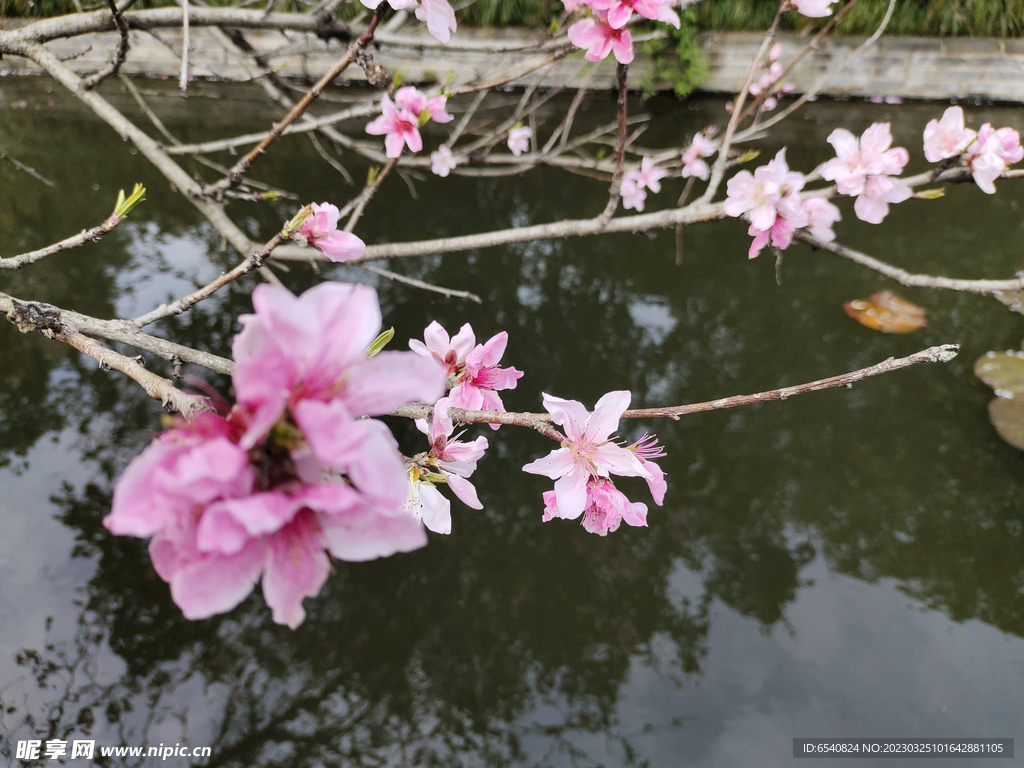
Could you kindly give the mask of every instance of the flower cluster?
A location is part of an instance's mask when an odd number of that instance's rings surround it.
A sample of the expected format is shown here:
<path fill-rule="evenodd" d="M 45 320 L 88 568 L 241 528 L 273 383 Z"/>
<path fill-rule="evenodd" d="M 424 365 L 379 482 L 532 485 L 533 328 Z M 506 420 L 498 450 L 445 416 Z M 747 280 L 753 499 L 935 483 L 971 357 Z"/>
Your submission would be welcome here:
<path fill-rule="evenodd" d="M 427 543 L 421 524 L 403 510 L 407 492 L 407 472 L 391 433 L 381 421 L 359 417 L 379 415 L 412 401 L 434 401 L 443 390 L 444 372 L 435 361 L 401 351 L 366 355 L 382 324 L 377 294 L 368 286 L 322 283 L 297 298 L 281 286 L 261 285 L 253 293 L 255 314 L 241 317 L 244 328 L 234 341 L 236 405 L 228 415 L 203 414 L 164 433 L 131 462 L 115 487 L 112 510 L 103 523 L 115 534 L 151 537 L 150 552 L 157 573 L 170 584 L 172 597 L 188 619 L 201 619 L 233 609 L 259 581 L 276 622 L 295 628 L 304 620 L 303 598 L 317 594 L 330 572 L 329 554 L 342 560 L 362 561 L 415 549 Z"/>
<path fill-rule="evenodd" d="M 428 326 L 424 334 L 424 342 L 410 340 L 409 345 L 411 350 L 422 357 L 436 360 L 443 365 L 451 388 L 449 395 L 451 407 L 473 410 L 493 410 L 505 412 L 504 406 L 496 390 L 514 389 L 524 373 L 511 367 L 503 368 L 498 366 L 507 344 L 508 334 L 503 331 L 489 339 L 485 344 L 477 345 L 474 332 L 468 323 L 463 325 L 458 334 L 451 338 L 442 326 L 435 321 Z M 495 430 L 500 425 L 491 425 Z"/>
<path fill-rule="evenodd" d="M 889 212 L 889 204 L 905 201 L 912 194 L 908 185 L 902 180 L 894 177 L 901 173 L 909 158 L 907 150 L 901 147 L 890 148 L 892 141 L 889 123 L 874 123 L 858 139 L 846 129 L 835 129 L 826 139 L 837 151 L 837 157 L 825 163 L 819 171 L 823 179 L 836 181 L 838 191 L 845 195 L 856 196 L 854 208 L 858 218 L 866 222 L 879 224 Z"/>
<path fill-rule="evenodd" d="M 398 158 L 406 145 L 413 152 L 421 151 L 423 146 L 419 128 L 430 120 L 440 123 L 450 122 L 454 117 L 445 111 L 447 100 L 445 96 L 427 97 L 414 87 L 408 86 L 396 90 L 394 103 L 387 94 L 382 95 L 381 103 L 382 115 L 374 120 L 366 126 L 366 133 L 373 135 L 386 135 L 385 144 L 387 158 Z"/>
<path fill-rule="evenodd" d="M 436 151 L 431 153 L 431 169 L 434 174 L 441 177 L 447 177 L 451 171 L 457 167 L 457 161 L 450 149 L 444 143 Z"/>
<path fill-rule="evenodd" d="M 632 38 L 626 27 L 634 13 L 648 19 L 668 23 L 680 29 L 680 18 L 672 8 L 673 0 L 563 0 L 567 11 L 571 12 L 579 8 L 589 9 L 589 15 L 571 25 L 568 30 L 569 40 L 576 46 L 587 50 L 585 58 L 591 61 L 601 61 L 611 52 L 619 63 L 628 64 L 634 59 Z"/>
<path fill-rule="evenodd" d="M 458 498 L 473 509 L 482 509 L 475 488 L 467 479 L 473 472 L 488 446 L 488 440 L 482 436 L 469 443 L 458 440 L 459 435 L 452 437 L 455 428 L 449 416 L 450 398 L 446 397 L 436 401 L 431 422 L 421 419 L 416 420 L 415 425 L 430 441 L 429 451 L 416 457 L 408 469 L 411 486 L 410 497 L 405 509 L 421 520 L 428 529 L 436 533 L 447 534 L 451 532 L 450 501 L 442 495 L 436 485 L 447 484 Z"/>
<path fill-rule="evenodd" d="M 684 178 L 695 177 L 706 181 L 710 175 L 710 168 L 703 158 L 709 157 L 715 154 L 717 147 L 702 133 L 697 133 L 694 137 L 692 143 L 684 152 L 682 156 L 682 174 Z"/>
<path fill-rule="evenodd" d="M 318 204 L 313 203 L 310 207 L 311 213 L 302 223 L 296 234 L 311 246 L 320 251 L 333 261 L 342 262 L 361 257 L 365 253 L 366 247 L 363 241 L 355 235 L 337 228 L 340 215 L 339 209 L 331 203 Z"/>
<path fill-rule="evenodd" d="M 785 83 L 780 86 L 776 85 L 783 72 L 782 66 L 778 62 L 782 47 L 781 43 L 776 43 L 769 52 L 767 61 L 758 61 L 758 69 L 768 69 L 757 81 L 751 83 L 748 90 L 751 95 L 755 97 L 764 95 L 763 110 L 768 111 L 774 110 L 778 104 L 774 94 L 792 92 L 795 88 L 794 83 Z"/>
<path fill-rule="evenodd" d="M 583 516 L 582 525 L 589 532 L 603 536 L 617 529 L 623 521 L 632 526 L 646 526 L 647 506 L 642 503 L 633 503 L 610 481 L 611 474 L 645 478 L 656 504 L 662 505 L 667 486 L 662 469 L 652 460 L 665 455 L 653 437 L 645 436 L 626 448 L 612 441 L 611 435 L 632 398 L 629 391 L 614 391 L 603 396 L 590 414 L 581 403 L 543 394 L 543 402 L 553 421 L 565 430 L 566 440 L 547 456 L 522 467 L 525 472 L 542 475 L 555 480 L 554 490 L 543 493 L 545 505 L 543 521 L 555 518 L 576 519 Z"/>
<path fill-rule="evenodd" d="M 971 169 L 974 180 L 984 192 L 991 194 L 995 193 L 994 180 L 1000 176 L 1007 166 L 1024 159 L 1024 150 L 1021 146 L 1018 132 L 1008 127 L 995 129 L 987 122 L 976 132 L 965 127 L 962 109 L 958 106 L 947 108 L 941 120 L 931 120 L 926 126 L 924 133 L 924 148 L 926 159 L 933 163 L 955 158 L 961 160 Z"/>
<path fill-rule="evenodd" d="M 642 159 L 640 169 L 628 171 L 624 175 L 620 190 L 624 208 L 643 212 L 648 189 L 655 193 L 661 192 L 660 180 L 669 174 L 667 170 L 655 167 L 650 157 L 645 155 Z"/>
<path fill-rule="evenodd" d="M 425 22 L 429 33 L 443 44 L 449 42 L 451 33 L 456 31 L 456 21 L 454 12 L 447 0 L 387 0 L 388 4 L 395 10 L 406 9 L 415 2 L 415 14 L 418 20 Z M 385 0 L 361 0 L 363 5 L 371 9 L 375 9 Z"/>

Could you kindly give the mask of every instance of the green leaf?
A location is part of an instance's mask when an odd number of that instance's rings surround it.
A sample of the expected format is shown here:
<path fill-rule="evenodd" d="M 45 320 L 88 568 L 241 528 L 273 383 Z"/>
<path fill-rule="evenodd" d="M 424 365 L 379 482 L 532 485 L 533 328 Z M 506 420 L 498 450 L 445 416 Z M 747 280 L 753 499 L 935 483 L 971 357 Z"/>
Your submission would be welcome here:
<path fill-rule="evenodd" d="M 393 338 L 396 330 L 392 327 L 387 330 L 382 332 L 371 344 L 367 349 L 366 354 L 368 358 L 372 358 L 380 352 Z"/>
<path fill-rule="evenodd" d="M 1024 399 L 1024 353 L 1010 351 L 1003 353 L 990 352 L 976 361 L 974 368 L 975 375 L 994 390 L 1000 398 L 1019 398 Z"/>
<path fill-rule="evenodd" d="M 929 200 L 941 198 L 945 195 L 944 187 L 940 187 L 932 189 L 926 190 L 918 192 L 913 195 L 916 199 Z"/>
<path fill-rule="evenodd" d="M 1024 451 L 1024 399 L 995 398 L 990 402 L 988 407 L 990 419 L 998 434 L 1008 443 Z"/>
<path fill-rule="evenodd" d="M 111 219 L 119 219 L 125 216 L 135 207 L 145 199 L 145 189 L 142 184 L 136 183 L 130 196 L 126 199 L 124 189 L 120 190 Z"/>

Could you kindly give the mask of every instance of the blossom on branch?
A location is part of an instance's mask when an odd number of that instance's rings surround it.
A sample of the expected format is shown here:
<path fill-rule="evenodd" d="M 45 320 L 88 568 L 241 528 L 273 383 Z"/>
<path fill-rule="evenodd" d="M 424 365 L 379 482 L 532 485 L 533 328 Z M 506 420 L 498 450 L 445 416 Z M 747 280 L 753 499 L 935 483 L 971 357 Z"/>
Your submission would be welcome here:
<path fill-rule="evenodd" d="M 643 211 L 646 194 L 645 190 L 649 189 L 655 193 L 661 192 L 660 180 L 669 174 L 667 170 L 655 167 L 650 157 L 645 155 L 642 159 L 640 169 L 626 172 L 621 183 L 620 192 L 623 202 L 624 208 Z"/>
<path fill-rule="evenodd" d="M 904 201 L 912 195 L 910 188 L 903 180 L 894 177 L 902 171 L 909 158 L 907 150 L 901 147 L 890 148 L 892 141 L 889 123 L 875 123 L 868 128 L 859 139 L 845 129 L 835 129 L 826 140 L 836 149 L 837 157 L 825 163 L 819 171 L 823 178 L 836 181 L 838 191 L 843 194 L 857 197 L 854 208 L 858 218 L 869 223 L 879 224 L 889 212 L 889 204 Z"/>
<path fill-rule="evenodd" d="M 415 420 L 416 427 L 430 439 L 430 450 L 411 465 L 408 470 L 411 484 L 410 498 L 405 507 L 410 514 L 422 520 L 425 526 L 433 532 L 447 534 L 451 532 L 450 501 L 442 495 L 436 485 L 447 484 L 458 498 L 473 509 L 482 509 L 475 487 L 466 479 L 476 470 L 476 465 L 488 446 L 487 438 L 481 437 L 468 443 L 452 437 L 454 426 L 448 414 L 450 399 L 446 397 L 435 403 L 433 417 L 430 423 L 422 419 Z"/>
<path fill-rule="evenodd" d="M 336 206 L 326 203 L 311 205 L 312 215 L 303 222 L 298 231 L 299 236 L 305 239 L 308 244 L 325 254 L 331 261 L 342 262 L 365 255 L 366 246 L 363 241 L 355 235 L 337 228 L 340 212 Z"/>
<path fill-rule="evenodd" d="M 842 218 L 838 207 L 823 198 L 811 197 L 803 200 L 802 206 L 808 221 L 806 228 L 812 236 L 824 242 L 831 242 L 836 238 L 831 226 Z"/>
<path fill-rule="evenodd" d="M 446 0 L 387 0 L 388 4 L 395 10 L 402 10 L 407 8 L 411 5 L 416 4 L 415 14 L 417 19 L 425 22 L 429 33 L 443 44 L 449 42 L 451 32 L 456 32 L 456 22 L 453 9 Z M 385 0 L 360 0 L 365 7 L 375 9 Z"/>
<path fill-rule="evenodd" d="M 747 233 L 755 238 L 748 252 L 749 258 L 755 258 L 769 241 L 776 248 L 785 249 L 790 245 L 793 232 L 798 228 L 806 226 L 808 222 L 799 193 L 806 181 L 802 173 L 789 171 L 783 147 L 767 165 L 757 168 L 753 174 L 744 170 L 729 180 L 727 187 L 727 198 L 722 206 L 729 216 L 740 216 L 748 212 L 751 223 Z"/>
<path fill-rule="evenodd" d="M 451 171 L 457 167 L 457 162 L 451 151 L 446 145 L 442 144 L 437 151 L 431 153 L 431 169 L 434 174 L 443 177 L 447 177 Z"/>
<path fill-rule="evenodd" d="M 594 10 L 592 15 L 578 21 L 570 26 L 567 33 L 570 41 L 577 47 L 586 49 L 585 59 L 596 62 L 605 59 L 609 53 L 613 53 L 618 63 L 625 64 L 632 62 L 634 55 L 631 33 L 624 28 L 616 28 L 609 23 L 607 11 Z"/>
<path fill-rule="evenodd" d="M 445 111 L 446 101 L 445 96 L 427 97 L 412 86 L 397 89 L 394 103 L 386 93 L 381 98 L 382 115 L 367 125 L 366 132 L 372 135 L 385 135 L 386 157 L 391 158 L 399 157 L 405 145 L 414 153 L 422 150 L 422 139 L 418 128 L 431 120 L 441 123 L 450 122 L 454 117 Z"/>
<path fill-rule="evenodd" d="M 274 621 L 295 628 L 304 620 L 303 598 L 317 594 L 331 569 L 329 555 L 348 561 L 368 560 L 422 547 L 427 542 L 420 523 L 403 511 L 408 478 L 394 439 L 383 422 L 356 417 L 380 414 L 414 400 L 432 400 L 442 389 L 443 371 L 438 364 L 407 353 L 382 353 L 367 359 L 366 350 L 381 326 L 376 292 L 365 286 L 324 283 L 297 297 L 277 286 L 260 285 L 252 295 L 257 314 L 241 317 L 244 328 L 235 341 L 234 385 L 240 403 L 226 416 L 204 413 L 165 432 L 128 466 L 115 488 L 112 510 L 103 523 L 115 534 L 153 537 L 149 548 L 156 572 L 171 585 L 172 597 L 188 619 L 200 619 L 231 610 L 261 581 L 265 600 L 272 609 Z"/>
<path fill-rule="evenodd" d="M 510 150 L 517 157 L 524 153 L 529 151 L 531 137 L 533 136 L 533 132 L 531 128 L 527 126 L 521 126 L 512 129 L 509 133 L 507 143 Z"/>
<path fill-rule="evenodd" d="M 831 5 L 837 0 L 790 0 L 790 5 L 792 9 L 805 16 L 813 18 L 818 18 L 827 16 L 832 14 Z"/>
<path fill-rule="evenodd" d="M 544 493 L 545 509 L 544 522 L 554 518 L 576 519 L 584 515 L 583 525 L 586 530 L 603 535 L 616 529 L 621 521 L 637 526 L 646 526 L 646 504 L 632 504 L 611 482 L 610 475 L 642 477 L 648 481 L 657 504 L 661 505 L 665 490 L 663 473 L 651 460 L 665 454 L 651 437 L 646 436 L 629 447 L 623 447 L 612 441 L 611 435 L 632 398 L 629 391 L 615 391 L 604 395 L 590 414 L 581 403 L 543 394 L 544 405 L 555 423 L 563 427 L 566 437 L 561 446 L 546 456 L 522 467 L 525 472 L 542 475 L 555 480 L 554 490 Z"/>
<path fill-rule="evenodd" d="M 965 127 L 963 111 L 958 105 L 946 109 L 941 120 L 930 120 L 924 130 L 923 137 L 925 158 L 930 162 L 936 162 L 961 155 L 974 140 L 978 136 L 976 132 Z"/>
<path fill-rule="evenodd" d="M 685 178 L 690 177 L 695 177 L 706 181 L 710 175 L 710 166 L 702 159 L 714 155 L 717 149 L 714 143 L 707 139 L 703 133 L 696 133 L 692 142 L 682 155 L 682 162 L 683 166 L 681 175 Z"/>
<path fill-rule="evenodd" d="M 985 193 L 991 194 L 995 193 L 994 180 L 999 177 L 1008 165 L 1021 161 L 1024 157 L 1024 150 L 1021 146 L 1018 132 L 1010 128 L 993 129 L 991 124 L 986 123 L 979 130 L 976 141 L 968 147 L 967 164 L 971 169 L 974 180 Z"/>

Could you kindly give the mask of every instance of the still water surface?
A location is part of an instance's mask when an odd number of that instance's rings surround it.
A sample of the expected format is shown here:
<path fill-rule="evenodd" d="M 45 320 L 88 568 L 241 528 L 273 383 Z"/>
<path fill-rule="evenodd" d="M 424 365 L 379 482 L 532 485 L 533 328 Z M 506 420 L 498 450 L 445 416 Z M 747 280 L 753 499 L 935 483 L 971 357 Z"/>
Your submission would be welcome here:
<path fill-rule="evenodd" d="M 340 563 L 298 631 L 275 626 L 258 593 L 229 615 L 202 622 L 185 622 L 149 563 L 144 541 L 113 538 L 101 525 L 116 477 L 159 425 L 159 408 L 123 377 L 101 370 L 63 346 L 0 324 L 0 731 L 0 755 L 20 738 L 95 738 L 99 744 L 211 746 L 211 766 L 428 765 L 789 766 L 793 737 L 1013 737 L 1024 750 L 1024 454 L 1000 441 L 985 417 L 990 391 L 971 375 L 972 360 L 989 350 L 1020 347 L 1024 320 L 987 297 L 901 289 L 930 313 L 931 327 L 907 337 L 877 335 L 847 318 L 840 305 L 893 285 L 840 259 L 796 244 L 784 254 L 779 286 L 770 254 L 748 263 L 745 225 L 727 222 L 688 228 L 680 267 L 671 232 L 525 244 L 391 264 L 403 273 L 482 295 L 483 307 L 385 282 L 378 284 L 385 317 L 402 344 L 436 319 L 451 331 L 470 321 L 481 338 L 508 330 L 507 363 L 527 372 L 504 402 L 510 410 L 539 410 L 541 391 L 592 403 L 607 390 L 629 388 L 638 407 L 698 401 L 830 376 L 946 341 L 964 344 L 959 359 L 785 402 L 621 428 L 626 438 L 654 429 L 668 452 L 669 493 L 646 529 L 624 528 L 603 540 L 566 521 L 540 523 L 547 480 L 518 470 L 551 449 L 541 436 L 508 427 L 488 436 L 492 447 L 477 473 L 482 513 L 453 504 L 454 532 L 417 552 L 366 564 Z M 104 241 L 3 276 L 3 291 L 102 317 L 133 316 L 216 275 L 235 260 L 209 226 L 120 138 L 41 80 L 0 82 L 0 140 L 7 150 L 59 184 L 55 190 L 0 164 L 0 253 L 8 255 L 47 244 L 106 218 L 118 189 L 142 180 L 149 200 Z M 1004 181 L 994 198 L 964 184 L 937 201 L 907 201 L 878 228 L 859 223 L 845 200 L 839 238 L 907 269 L 967 277 L 1009 277 L 1021 268 L 1023 187 Z M 600 211 L 607 190 L 596 183 L 552 170 L 509 180 L 418 178 L 416 202 L 399 179 L 389 180 L 357 231 L 368 242 L 415 239 L 575 217 Z M 859 132 L 873 121 L 893 120 L 896 139 L 911 150 L 910 173 L 924 169 L 920 131 L 942 106 L 815 103 L 763 149 L 788 145 L 790 166 L 807 172 L 827 155 L 824 138 L 837 123 Z M 301 138 L 282 142 L 255 175 L 311 199 L 344 202 L 352 193 Z M 238 314 L 251 310 L 246 282 L 157 328 L 157 333 L 228 356 Z M 185 141 L 252 130 L 241 119 L 258 107 L 197 84 L 184 120 L 171 98 L 154 100 Z M 720 101 L 659 102 L 647 143 L 656 145 L 724 119 Z M 293 208 L 285 203 L 232 210 L 254 238 L 268 239 Z M 1021 109 L 968 106 L 976 121 L 1024 128 Z M 294 263 L 282 278 L 297 292 L 321 278 Z M 331 266 L 323 277 L 375 282 L 365 270 Z M 649 211 L 677 198 L 682 180 L 648 199 Z M 608 120 L 612 101 L 599 97 L 588 106 L 591 120 Z M 414 452 L 421 435 L 402 423 L 398 438 Z M 646 500 L 646 487 L 625 482 L 627 493 Z M 226 380 L 193 370 L 226 393 Z"/>

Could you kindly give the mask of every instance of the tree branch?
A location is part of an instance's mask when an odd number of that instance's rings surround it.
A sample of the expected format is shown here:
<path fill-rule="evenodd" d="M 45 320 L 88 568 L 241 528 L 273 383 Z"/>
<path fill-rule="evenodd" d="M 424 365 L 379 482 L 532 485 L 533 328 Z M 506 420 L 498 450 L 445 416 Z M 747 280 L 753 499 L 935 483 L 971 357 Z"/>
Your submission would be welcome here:
<path fill-rule="evenodd" d="M 860 380 L 924 363 L 945 363 L 955 358 L 959 351 L 959 345 L 947 344 L 928 348 L 903 358 L 890 358 L 878 364 L 852 372 L 804 384 L 747 395 L 734 396 L 700 403 L 669 407 L 627 410 L 621 416 L 626 419 L 649 418 L 669 418 L 676 420 L 685 415 L 785 399 L 809 392 L 841 387 L 850 387 Z M 471 411 L 450 407 L 449 414 L 453 422 L 465 424 L 481 423 L 523 426 L 538 430 L 558 441 L 565 439 L 557 433 L 553 436 L 543 430 L 544 425 L 550 425 L 552 419 L 548 413 L 510 413 L 494 411 Z M 418 419 L 432 419 L 433 407 L 425 404 L 411 404 L 395 410 L 389 415 Z"/>

